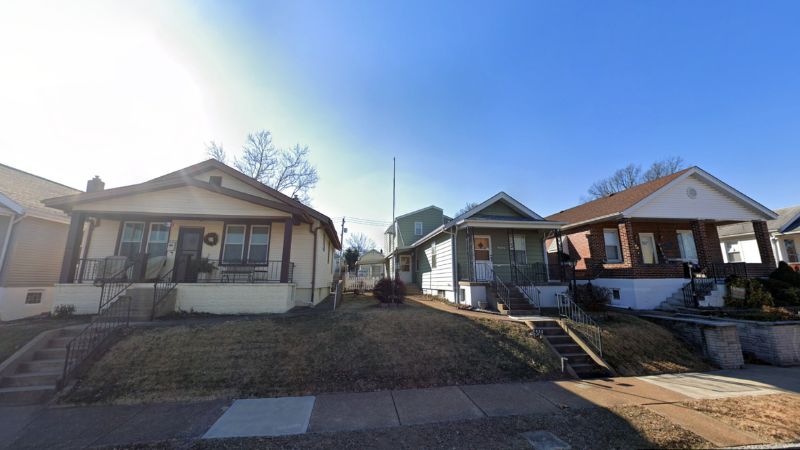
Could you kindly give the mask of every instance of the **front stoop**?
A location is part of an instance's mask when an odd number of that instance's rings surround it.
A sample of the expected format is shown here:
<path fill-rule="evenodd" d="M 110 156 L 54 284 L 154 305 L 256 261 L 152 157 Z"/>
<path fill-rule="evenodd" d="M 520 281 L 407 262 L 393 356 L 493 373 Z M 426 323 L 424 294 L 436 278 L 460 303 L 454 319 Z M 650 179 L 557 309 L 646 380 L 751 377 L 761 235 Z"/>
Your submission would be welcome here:
<path fill-rule="evenodd" d="M 57 382 L 62 375 L 63 367 L 66 355 L 66 344 L 80 332 L 80 328 L 65 328 L 58 330 L 52 330 L 44 332 L 3 363 L 0 369 L 0 405 L 26 405 L 42 403 L 48 400 L 55 394 Z"/>
<path fill-rule="evenodd" d="M 557 321 L 553 320 L 543 321 L 525 322 L 532 330 L 540 330 L 542 338 L 553 351 L 561 358 L 566 358 L 566 365 L 565 369 L 574 376 L 582 379 L 604 377 L 611 375 L 607 368 L 600 365 L 583 349 L 581 345 L 574 340 Z"/>

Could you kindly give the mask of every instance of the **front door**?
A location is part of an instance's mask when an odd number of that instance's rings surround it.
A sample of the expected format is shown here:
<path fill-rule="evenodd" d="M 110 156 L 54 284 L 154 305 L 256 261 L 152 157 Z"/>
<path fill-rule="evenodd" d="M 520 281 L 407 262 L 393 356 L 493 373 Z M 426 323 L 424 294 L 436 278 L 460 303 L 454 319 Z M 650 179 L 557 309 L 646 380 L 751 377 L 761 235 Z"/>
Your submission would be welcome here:
<path fill-rule="evenodd" d="M 175 278 L 176 282 L 197 282 L 197 270 L 194 269 L 196 261 L 200 260 L 202 253 L 202 249 L 204 229 L 193 227 L 180 227 L 176 253 L 175 256 Z"/>
<path fill-rule="evenodd" d="M 490 236 L 474 236 L 473 246 L 474 250 L 475 275 L 476 281 L 489 281 L 493 280 L 492 267 L 491 239 Z"/>
<path fill-rule="evenodd" d="M 399 255 L 399 268 L 398 272 L 399 278 L 403 283 L 407 284 L 412 283 L 413 279 L 411 267 L 412 267 L 411 255 Z"/>

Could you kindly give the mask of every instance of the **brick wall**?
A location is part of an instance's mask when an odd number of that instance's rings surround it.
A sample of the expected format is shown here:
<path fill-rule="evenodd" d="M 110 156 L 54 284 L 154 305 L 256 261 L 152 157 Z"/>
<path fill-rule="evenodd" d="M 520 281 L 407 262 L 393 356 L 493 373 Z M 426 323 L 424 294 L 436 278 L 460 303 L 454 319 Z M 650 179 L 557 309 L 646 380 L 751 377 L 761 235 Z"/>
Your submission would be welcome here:
<path fill-rule="evenodd" d="M 752 221 L 755 236 L 759 250 L 762 264 L 768 267 L 775 268 L 775 260 L 770 238 L 770 236 L 767 225 L 765 221 Z"/>

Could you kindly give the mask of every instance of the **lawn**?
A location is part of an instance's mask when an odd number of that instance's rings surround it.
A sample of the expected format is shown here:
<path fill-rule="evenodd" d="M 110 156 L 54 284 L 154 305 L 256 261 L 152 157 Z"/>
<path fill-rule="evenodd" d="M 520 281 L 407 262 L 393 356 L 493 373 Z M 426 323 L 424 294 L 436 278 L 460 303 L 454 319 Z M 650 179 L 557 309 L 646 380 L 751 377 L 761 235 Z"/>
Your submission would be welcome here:
<path fill-rule="evenodd" d="M 411 302 L 399 307 L 382 308 L 370 297 L 349 297 L 337 311 L 297 315 L 280 315 L 194 324 L 188 319 L 185 325 L 131 330 L 129 335 L 114 345 L 63 400 L 70 402 L 143 402 L 207 398 L 260 397 L 314 394 L 328 392 L 351 392 L 451 385 L 550 379 L 560 377 L 556 360 L 542 343 L 530 337 L 528 328 L 522 323 L 459 316 Z"/>
<path fill-rule="evenodd" d="M 635 376 L 710 370 L 713 369 L 696 351 L 666 328 L 629 314 L 610 312 L 595 316 L 602 330 L 603 357 L 621 376 Z"/>
<path fill-rule="evenodd" d="M 84 320 L 80 319 L 57 319 L 49 318 L 36 318 L 17 320 L 0 324 L 0 362 L 4 361 L 32 339 L 41 333 L 48 330 L 86 322 L 88 319 Z"/>

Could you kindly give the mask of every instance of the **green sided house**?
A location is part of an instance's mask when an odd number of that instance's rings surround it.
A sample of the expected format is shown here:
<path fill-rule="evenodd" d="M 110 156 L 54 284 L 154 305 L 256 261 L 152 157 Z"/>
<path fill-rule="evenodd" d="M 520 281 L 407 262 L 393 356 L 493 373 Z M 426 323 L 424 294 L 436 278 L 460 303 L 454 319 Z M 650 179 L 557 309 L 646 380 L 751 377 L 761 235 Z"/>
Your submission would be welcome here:
<path fill-rule="evenodd" d="M 547 235 L 559 228 L 562 223 L 546 220 L 506 193 L 501 192 L 456 218 L 445 217 L 440 208 L 432 206 L 400 216 L 387 231 L 387 261 L 392 272 L 405 282 L 416 286 L 426 294 L 439 296 L 453 302 L 479 307 L 502 307 L 525 310 L 539 307 L 543 301 L 550 303 L 549 297 L 564 290 L 559 282 L 550 280 L 544 244 Z"/>
<path fill-rule="evenodd" d="M 48 199 L 43 204 L 70 214 L 70 224 L 59 282 L 55 286 L 54 305 L 73 304 L 77 313 L 94 314 L 100 309 L 103 281 L 131 283 L 126 292 L 135 300 L 134 308 L 146 314 L 149 304 L 156 302 L 156 283 L 178 283 L 168 309 L 221 314 L 259 313 L 281 313 L 299 305 L 314 305 L 327 297 L 332 279 L 333 252 L 341 247 L 332 222 L 327 216 L 215 160 L 209 160 L 139 184 L 109 189 L 97 177 L 88 184 L 87 192 Z"/>

